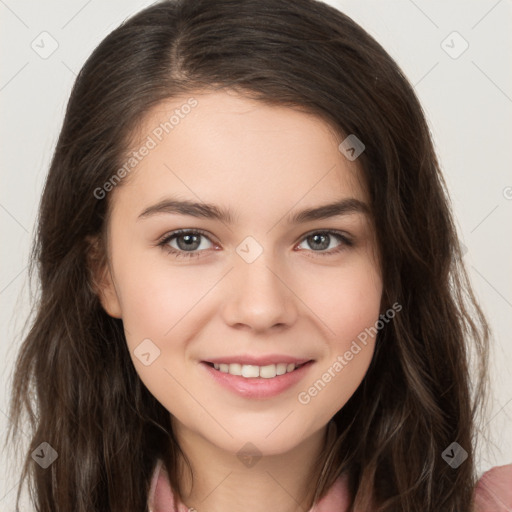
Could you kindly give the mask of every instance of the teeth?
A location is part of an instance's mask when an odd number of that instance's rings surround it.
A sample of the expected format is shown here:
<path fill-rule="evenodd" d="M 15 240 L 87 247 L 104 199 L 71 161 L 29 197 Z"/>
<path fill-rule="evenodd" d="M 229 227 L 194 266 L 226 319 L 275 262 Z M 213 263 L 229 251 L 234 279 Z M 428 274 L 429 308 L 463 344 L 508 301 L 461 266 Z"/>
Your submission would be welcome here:
<path fill-rule="evenodd" d="M 224 373 L 228 373 L 232 375 L 241 376 L 248 378 L 255 378 L 259 377 L 264 378 L 273 378 L 280 375 L 294 371 L 297 366 L 293 363 L 288 364 L 284 363 L 272 364 L 265 366 L 245 365 L 241 365 L 237 363 L 229 364 L 220 364 L 214 363 L 214 368 Z"/>
<path fill-rule="evenodd" d="M 262 367 L 255 366 L 251 365 L 242 365 L 242 376 L 248 378 L 255 378 L 259 377 L 260 370 Z"/>
<path fill-rule="evenodd" d="M 280 363 L 276 365 L 276 371 L 277 375 L 281 375 L 286 373 L 287 371 L 287 364 L 285 363 Z"/>

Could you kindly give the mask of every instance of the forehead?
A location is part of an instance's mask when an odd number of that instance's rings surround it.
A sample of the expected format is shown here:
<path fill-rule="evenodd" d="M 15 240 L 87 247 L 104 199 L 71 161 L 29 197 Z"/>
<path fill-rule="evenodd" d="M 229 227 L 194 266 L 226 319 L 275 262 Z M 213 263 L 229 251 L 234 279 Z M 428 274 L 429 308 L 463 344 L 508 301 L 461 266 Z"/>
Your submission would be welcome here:
<path fill-rule="evenodd" d="M 175 97 L 160 103 L 149 111 L 133 134 L 130 150 L 125 157 L 125 162 L 137 152 L 136 164 L 120 187 L 139 202 L 163 199 L 166 193 L 177 193 L 190 198 L 233 204 L 243 199 L 248 206 L 270 207 L 274 205 L 290 206 L 301 200 L 305 207 L 320 197 L 324 200 L 350 196 L 366 200 L 359 164 L 346 159 L 338 148 L 342 139 L 331 124 L 319 116 L 286 106 L 270 105 L 231 91 L 218 91 Z"/>

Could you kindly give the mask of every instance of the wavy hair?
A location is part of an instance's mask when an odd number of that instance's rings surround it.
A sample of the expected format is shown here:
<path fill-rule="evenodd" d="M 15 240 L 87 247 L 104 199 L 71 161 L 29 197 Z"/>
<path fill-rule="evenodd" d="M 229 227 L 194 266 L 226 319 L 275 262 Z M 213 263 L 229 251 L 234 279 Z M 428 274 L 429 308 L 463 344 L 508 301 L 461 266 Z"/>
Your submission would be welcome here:
<path fill-rule="evenodd" d="M 31 429 L 29 449 L 23 451 L 22 481 L 29 480 L 30 495 L 38 512 L 117 512 L 145 511 L 150 480 L 157 458 L 164 458 L 172 487 L 180 499 L 178 460 L 183 455 L 172 432 L 168 411 L 144 388 L 128 354 L 122 321 L 108 316 L 98 300 L 91 265 L 91 253 L 104 262 L 108 251 L 105 236 L 111 201 L 97 199 L 94 192 L 117 171 L 137 129 L 150 108 L 166 99 L 198 91 L 231 89 L 271 105 L 287 106 L 315 114 L 333 126 L 342 138 L 354 133 L 366 146 L 358 161 L 369 194 L 382 264 L 384 308 L 398 301 L 404 309 L 379 333 L 371 365 L 354 395 L 334 417 L 338 435 L 323 453 L 315 485 L 315 501 L 321 498 L 341 473 L 348 472 L 352 510 L 383 512 L 459 512 L 473 509 L 472 493 L 476 482 L 475 451 L 478 418 L 486 400 L 489 327 L 472 291 L 463 262 L 448 195 L 423 110 L 407 78 L 386 51 L 353 20 L 331 6 L 315 0 L 168 0 L 155 3 L 125 21 L 108 35 L 91 54 L 75 80 L 42 195 L 30 263 L 30 277 L 38 279 L 39 290 L 31 321 L 17 357 L 12 384 L 10 437 L 15 440 L 26 416 Z M 444 461 L 441 454 L 454 440 L 466 450 L 469 458 L 455 470 Z M 47 470 L 34 463 L 30 454 L 46 441 L 59 455 Z M 93 254 L 90 240 L 99 241 Z"/>

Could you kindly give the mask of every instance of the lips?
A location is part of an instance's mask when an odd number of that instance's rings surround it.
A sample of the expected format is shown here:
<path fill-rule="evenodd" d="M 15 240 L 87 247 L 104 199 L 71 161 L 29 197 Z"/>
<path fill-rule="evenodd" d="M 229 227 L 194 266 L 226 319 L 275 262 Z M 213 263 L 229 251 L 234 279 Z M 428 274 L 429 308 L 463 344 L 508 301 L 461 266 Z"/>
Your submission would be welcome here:
<path fill-rule="evenodd" d="M 307 375 L 314 363 L 313 360 L 296 359 L 292 358 L 295 361 L 306 361 L 293 370 L 273 377 L 267 373 L 265 377 L 253 375 L 235 375 L 218 370 L 214 367 L 217 363 L 203 361 L 199 366 L 201 372 L 205 372 L 207 376 L 220 386 L 241 397 L 249 399 L 268 399 L 277 396 L 294 387 Z M 223 359 L 222 361 L 233 360 L 242 361 L 247 361 L 247 358 L 240 358 L 232 357 Z M 254 371 L 259 366 L 243 365 L 242 368 L 246 368 L 250 372 Z M 230 363 L 229 366 L 234 365 L 239 366 L 237 363 Z M 248 359 L 254 361 L 254 358 Z M 263 359 L 265 362 L 269 359 Z M 227 364 L 224 362 L 219 364 Z M 286 363 L 278 363 L 283 365 Z"/>

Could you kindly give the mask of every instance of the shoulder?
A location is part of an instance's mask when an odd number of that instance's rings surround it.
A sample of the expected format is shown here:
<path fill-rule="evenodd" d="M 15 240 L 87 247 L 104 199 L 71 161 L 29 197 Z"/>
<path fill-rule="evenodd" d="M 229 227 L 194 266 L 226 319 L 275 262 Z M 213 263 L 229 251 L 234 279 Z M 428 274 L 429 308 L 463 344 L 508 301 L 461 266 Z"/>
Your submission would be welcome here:
<path fill-rule="evenodd" d="M 478 482 L 475 488 L 475 512 L 508 512 L 512 511 L 512 464 L 501 466 L 497 466 L 485 472 Z"/>
<path fill-rule="evenodd" d="M 188 509 L 185 505 L 175 499 L 173 492 L 170 485 L 168 475 L 162 459 L 158 459 L 155 466 L 151 479 L 150 487 L 148 497 L 148 508 L 149 512 L 189 512 L 193 509 Z"/>

